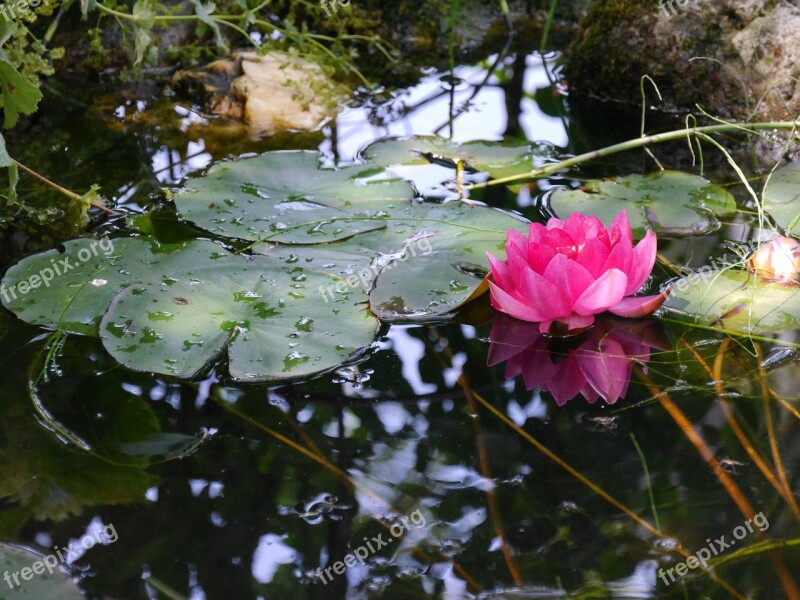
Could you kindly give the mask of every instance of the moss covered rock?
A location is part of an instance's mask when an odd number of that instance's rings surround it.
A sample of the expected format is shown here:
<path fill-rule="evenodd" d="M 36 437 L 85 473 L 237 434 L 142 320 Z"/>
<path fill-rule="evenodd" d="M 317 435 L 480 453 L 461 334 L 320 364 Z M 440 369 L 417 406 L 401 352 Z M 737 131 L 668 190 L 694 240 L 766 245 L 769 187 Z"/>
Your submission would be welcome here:
<path fill-rule="evenodd" d="M 789 119 L 800 112 L 800 10 L 794 1 L 753 0 L 595 0 L 581 24 L 578 36 L 569 53 L 568 74 L 573 102 L 579 105 L 605 100 L 628 105 L 637 111 L 641 104 L 641 78 L 646 74 L 656 82 L 663 96 L 665 109 L 695 109 L 696 104 L 711 114 L 725 118 L 743 119 L 752 116 L 758 120 Z"/>

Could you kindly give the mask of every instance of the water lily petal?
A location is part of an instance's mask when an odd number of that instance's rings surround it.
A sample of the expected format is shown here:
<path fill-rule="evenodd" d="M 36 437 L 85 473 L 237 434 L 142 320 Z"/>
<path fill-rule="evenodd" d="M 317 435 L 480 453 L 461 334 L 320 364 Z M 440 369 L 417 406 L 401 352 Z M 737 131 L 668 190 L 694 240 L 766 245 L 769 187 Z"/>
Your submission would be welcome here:
<path fill-rule="evenodd" d="M 502 285 L 499 281 L 495 279 L 495 283 L 510 293 L 515 293 L 514 295 L 519 296 L 518 291 L 524 289 L 524 282 L 523 275 L 524 271 L 529 269 L 527 258 L 527 249 L 520 248 L 517 244 L 506 244 L 507 261 L 506 262 L 507 268 L 506 272 L 508 276 L 506 280 L 507 285 Z"/>
<path fill-rule="evenodd" d="M 553 257 L 558 254 L 556 249 L 544 244 L 540 245 L 531 242 L 528 247 L 528 253 L 527 260 L 528 264 L 532 270 L 540 274 L 543 274 Z"/>
<path fill-rule="evenodd" d="M 634 259 L 633 249 L 630 243 L 622 242 L 613 245 L 602 267 L 602 271 L 615 268 L 620 270 L 628 275 L 628 285 L 626 288 L 626 295 L 630 293 L 627 289 L 630 285 L 630 277 L 629 273 L 634 266 L 632 263 Z"/>
<path fill-rule="evenodd" d="M 584 215 L 578 212 L 573 212 L 564 223 L 563 230 L 574 239 L 576 242 L 583 241 L 585 237 L 584 225 L 588 218 Z"/>
<path fill-rule="evenodd" d="M 565 226 L 565 231 L 572 237 L 581 244 L 585 243 L 592 239 L 608 240 L 607 230 L 599 219 L 595 216 L 591 216 L 573 220 L 573 216 L 579 213 L 574 213 L 567 222 Z"/>
<path fill-rule="evenodd" d="M 567 295 L 567 290 L 557 285 L 542 275 L 541 275 L 528 268 L 523 274 L 525 285 L 525 297 L 526 303 L 534 307 L 538 313 L 544 316 L 544 320 L 550 320 L 565 317 L 573 312 L 572 308 L 573 302 Z M 557 255 L 553 260 L 558 259 L 564 255 Z"/>
<path fill-rule="evenodd" d="M 508 254 L 509 247 L 512 247 L 518 249 L 520 255 L 527 256 L 527 248 L 530 241 L 521 232 L 512 229 L 507 231 L 506 249 Z"/>
<path fill-rule="evenodd" d="M 500 288 L 509 289 L 512 285 L 512 279 L 510 274 L 508 265 L 506 262 L 496 258 L 490 252 L 486 253 L 490 266 L 491 275 L 494 281 Z"/>
<path fill-rule="evenodd" d="M 627 212 L 623 209 L 613 220 L 609 228 L 610 240 L 612 244 L 624 242 L 631 245 L 633 240 L 632 235 L 632 231 L 629 222 Z"/>
<path fill-rule="evenodd" d="M 642 317 L 652 314 L 655 310 L 661 306 L 668 296 L 669 291 L 668 289 L 660 294 L 656 295 L 633 297 L 625 298 L 615 305 L 607 310 L 613 314 L 624 317 Z"/>
<path fill-rule="evenodd" d="M 587 315 L 601 313 L 619 304 L 624 295 L 627 284 L 627 274 L 617 269 L 610 269 L 602 274 L 593 284 L 586 289 L 574 305 L 573 311 L 580 315 Z"/>
<path fill-rule="evenodd" d="M 553 257 L 543 274 L 546 279 L 552 283 L 559 289 L 564 291 L 569 305 L 567 312 L 571 314 L 573 305 L 589 286 L 596 280 L 584 267 L 577 262 L 569 259 L 564 254 L 558 254 Z"/>
<path fill-rule="evenodd" d="M 567 233 L 561 229 L 554 229 L 547 232 L 544 243 L 545 244 L 570 257 L 576 256 L 579 244 Z"/>
<path fill-rule="evenodd" d="M 523 321 L 540 322 L 546 320 L 536 309 L 518 300 L 492 282 L 489 281 L 491 302 L 493 307 L 507 314 Z"/>
<path fill-rule="evenodd" d="M 602 239 L 598 238 L 587 240 L 583 248 L 578 254 L 575 260 L 585 268 L 596 279 L 602 274 L 603 268 L 610 251 L 610 247 L 608 243 Z"/>
<path fill-rule="evenodd" d="M 539 223 L 531 223 L 529 227 L 529 237 L 530 241 L 540 244 L 542 243 L 545 237 L 547 232 L 547 228 L 543 225 Z"/>
<path fill-rule="evenodd" d="M 643 285 L 652 271 L 655 263 L 657 248 L 656 235 L 652 231 L 648 231 L 645 236 L 633 249 L 633 258 L 629 276 L 628 286 L 626 290 L 626 295 L 637 292 Z"/>

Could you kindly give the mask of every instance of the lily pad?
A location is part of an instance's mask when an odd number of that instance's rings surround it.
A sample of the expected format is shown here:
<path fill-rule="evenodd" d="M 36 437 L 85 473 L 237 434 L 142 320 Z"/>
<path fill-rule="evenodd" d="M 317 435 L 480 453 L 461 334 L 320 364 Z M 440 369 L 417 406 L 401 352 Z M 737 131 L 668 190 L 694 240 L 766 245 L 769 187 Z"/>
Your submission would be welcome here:
<path fill-rule="evenodd" d="M 691 318 L 701 324 L 735 332 L 751 334 L 763 334 L 778 331 L 800 329 L 800 287 L 762 281 L 744 270 L 729 269 L 704 271 L 676 280 L 664 307 L 679 315 Z"/>
<path fill-rule="evenodd" d="M 412 241 L 391 257 L 380 271 L 370 295 L 370 308 L 384 321 L 442 318 L 485 291 L 486 287 L 484 279 L 488 271 L 487 251 L 499 257 L 505 257 L 505 238 L 509 229 L 515 229 L 527 234 L 528 224 L 501 211 L 465 205 L 455 205 L 414 207 L 415 220 L 391 225 L 394 232 Z"/>
<path fill-rule="evenodd" d="M 425 164 L 431 162 L 455 166 L 456 161 L 462 161 L 465 167 L 484 172 L 493 178 L 498 178 L 528 173 L 555 155 L 554 147 L 546 143 L 536 143 L 514 140 L 507 142 L 475 141 L 460 144 L 438 136 L 416 136 L 403 138 L 394 138 L 378 141 L 366 147 L 362 152 L 363 158 L 371 163 L 386 167 L 401 165 Z"/>
<path fill-rule="evenodd" d="M 620 210 L 625 209 L 635 236 L 641 238 L 649 227 L 661 235 L 671 237 L 709 234 L 719 227 L 719 217 L 731 216 L 736 210 L 735 199 L 724 188 L 696 175 L 675 171 L 663 171 L 647 175 L 636 174 L 608 180 L 591 180 L 578 190 L 558 189 L 549 198 L 549 210 L 558 217 L 565 218 L 574 212 L 597 216 L 608 227 Z"/>
<path fill-rule="evenodd" d="M 383 222 L 372 219 L 358 203 L 410 200 L 414 197 L 414 190 L 408 183 L 398 180 L 369 180 L 376 174 L 360 166 L 335 170 L 318 169 L 319 154 L 305 151 L 284 152 L 269 152 L 252 158 L 218 163 L 210 168 L 204 176 L 190 179 L 182 190 L 175 193 L 174 200 L 180 215 L 203 229 L 222 236 L 254 241 L 268 241 L 289 244 L 306 244 L 331 242 L 385 226 Z"/>
<path fill-rule="evenodd" d="M 347 229 L 347 219 L 325 221 L 319 234 L 319 213 L 313 211 L 294 222 L 293 231 L 274 235 L 267 233 L 276 227 L 275 217 L 262 210 L 257 232 L 242 232 L 230 223 L 252 223 L 256 201 L 251 196 L 226 206 L 224 224 L 209 226 L 206 211 L 196 224 L 217 233 L 263 241 L 253 246 L 253 251 L 334 275 L 352 281 L 345 288 L 356 286 L 370 293 L 371 308 L 382 320 L 438 318 L 448 314 L 483 290 L 482 280 L 488 266 L 486 250 L 502 256 L 507 230 L 511 228 L 527 231 L 527 221 L 487 207 L 454 202 L 441 204 L 417 202 L 403 195 L 407 185 L 389 181 L 381 185 L 360 182 L 343 171 L 319 171 L 313 154 L 305 152 L 277 152 L 250 159 L 225 164 L 225 171 L 211 170 L 207 176 L 187 183 L 189 189 L 212 189 L 217 198 L 241 197 L 242 182 L 247 180 L 249 189 L 273 189 L 282 180 L 282 196 L 304 184 L 293 179 L 321 177 L 315 198 L 331 209 L 355 217 L 354 226 Z M 459 146 L 441 138 L 415 138 L 436 146 L 442 144 L 451 149 L 458 147 L 475 150 L 483 165 L 508 165 L 530 151 L 531 144 L 509 148 L 494 159 L 490 148 L 504 149 L 500 144 L 475 143 Z M 205 200 L 195 207 L 198 197 L 191 192 L 176 195 L 176 202 L 184 217 L 194 220 Z M 383 158 L 400 151 L 390 141 L 385 142 Z M 264 205 L 269 205 L 268 194 L 262 193 Z M 413 140 L 398 141 L 401 147 Z M 209 184 L 201 182 L 210 178 L 214 181 Z M 430 246 L 431 251 L 418 251 Z M 392 189 L 399 193 L 383 193 Z"/>
<path fill-rule="evenodd" d="M 231 377 L 241 381 L 264 381 L 306 377 L 338 366 L 372 344 L 378 323 L 375 315 L 387 321 L 445 318 L 484 290 L 488 250 L 502 258 L 508 229 L 528 230 L 527 220 L 484 206 L 459 202 L 427 203 L 414 200 L 407 183 L 367 183 L 360 177 L 365 171 L 318 171 L 316 156 L 305 152 L 277 152 L 212 168 L 206 177 L 191 181 L 175 198 L 179 208 L 198 225 L 220 234 L 253 240 L 251 256 L 232 254 L 213 242 L 198 240 L 163 245 L 148 237 L 111 240 L 102 253 L 89 253 L 96 241 L 76 240 L 67 243 L 62 253 L 53 251 L 24 259 L 7 273 L 2 288 L 19 292 L 2 298 L 5 305 L 26 321 L 60 330 L 101 337 L 111 356 L 133 369 L 191 379 L 217 360 L 226 359 Z M 280 214 L 280 204 L 310 203 L 321 206 Z M 70 268 L 43 281 L 42 272 L 63 260 Z M 207 202 L 213 196 L 225 206 L 223 219 Z M 287 213 L 292 225 L 284 227 Z"/>
<path fill-rule="evenodd" d="M 302 269 L 292 272 L 278 268 L 262 256 L 249 261 L 237 255 L 214 264 L 171 274 L 163 280 L 129 287 L 118 294 L 103 319 L 99 330 L 105 346 L 117 360 L 133 369 L 168 374 L 180 377 L 194 377 L 227 349 L 228 367 L 233 379 L 241 381 L 278 380 L 308 376 L 337 366 L 371 343 L 377 330 L 377 320 L 356 300 L 326 303 L 318 291 L 330 283 L 331 276 Z"/>
<path fill-rule="evenodd" d="M 776 223 L 785 229 L 787 234 L 800 234 L 800 162 L 794 162 L 779 168 L 773 173 L 763 193 L 763 208 L 772 216 Z"/>
<path fill-rule="evenodd" d="M 498 210 L 459 203 L 442 204 L 412 204 L 395 208 L 385 228 L 337 243 L 314 247 L 278 246 L 259 248 L 260 252 L 289 264 L 300 264 L 312 269 L 325 271 L 341 279 L 327 286 L 326 293 L 330 298 L 339 298 L 339 291 L 356 287 L 369 292 L 371 310 L 383 321 L 431 320 L 446 317 L 485 290 L 484 278 L 488 271 L 487 250 L 500 258 L 505 256 L 505 241 L 508 229 L 515 229 L 527 234 L 528 222 Z"/>
<path fill-rule="evenodd" d="M 161 244 L 149 238 L 125 238 L 112 240 L 79 239 L 66 242 L 62 251 L 52 250 L 28 257 L 9 269 L 0 288 L 3 305 L 27 322 L 73 333 L 96 336 L 100 318 L 120 289 L 138 281 L 145 281 L 164 273 L 214 261 L 229 254 L 216 244 L 206 241 L 193 241 L 182 244 Z"/>
<path fill-rule="evenodd" d="M 59 257 L 75 267 L 44 285 L 30 289 L 4 305 L 28 322 L 88 335 L 100 335 L 108 351 L 121 362 L 133 369 L 184 377 L 194 377 L 227 348 L 232 378 L 251 381 L 276 380 L 306 376 L 338 366 L 358 350 L 371 345 L 378 323 L 366 308 L 366 295 L 351 287 L 335 301 L 328 302 L 319 292 L 333 280 L 331 275 L 315 272 L 300 265 L 288 265 L 265 258 L 231 255 L 212 242 L 196 241 L 165 247 L 147 239 L 113 239 L 114 250 L 109 255 L 81 262 L 79 257 L 92 241 L 74 240 Z M 3 284 L 6 289 L 19 289 L 19 283 L 53 264 L 51 252 L 26 258 L 9 272 Z"/>
<path fill-rule="evenodd" d="M 39 553 L 21 546 L 0 541 L 0 567 L 10 577 L 8 581 L 14 583 L 13 576 L 17 577 L 18 585 L 14 585 L 12 590 L 8 593 L 4 593 L 1 597 L 38 600 L 85 600 L 83 595 L 54 555 L 47 557 Z M 26 581 L 19 573 L 24 570 L 29 577 Z M 56 566 L 52 568 L 47 567 L 55 562 Z M 43 562 L 47 558 L 47 565 Z M 36 563 L 36 570 L 32 571 Z"/>

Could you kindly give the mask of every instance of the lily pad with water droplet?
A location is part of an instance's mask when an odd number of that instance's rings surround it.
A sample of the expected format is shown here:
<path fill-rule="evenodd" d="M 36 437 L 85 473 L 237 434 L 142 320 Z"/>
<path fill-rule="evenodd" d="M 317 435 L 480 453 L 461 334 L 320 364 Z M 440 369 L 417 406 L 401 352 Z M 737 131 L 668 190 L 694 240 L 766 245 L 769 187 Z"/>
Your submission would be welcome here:
<path fill-rule="evenodd" d="M 194 241 L 166 247 L 144 238 L 113 240 L 114 250 L 107 256 L 80 263 L 79 256 L 92 240 L 69 241 L 60 259 L 77 266 L 42 285 L 17 294 L 6 306 L 28 322 L 88 335 L 101 335 L 106 349 L 121 362 L 133 369 L 191 378 L 227 350 L 231 375 L 237 379 L 255 381 L 303 377 L 333 368 L 372 343 L 378 322 L 367 308 L 365 292 L 349 287 L 335 299 L 323 297 L 321 290 L 340 281 L 326 273 L 309 270 L 307 261 L 288 265 L 268 258 L 231 255 L 212 242 Z M 19 284 L 53 263 L 51 252 L 29 257 L 10 270 L 3 282 L 4 289 L 18 289 Z M 106 282 L 101 286 L 91 285 L 100 273 Z"/>
<path fill-rule="evenodd" d="M 122 288 L 138 281 L 160 279 L 163 274 L 198 264 L 209 263 L 228 254 L 219 245 L 206 241 L 193 241 L 183 244 L 162 244 L 148 238 L 125 238 L 112 240 L 79 239 L 65 242 L 63 252 L 52 250 L 25 258 L 8 270 L 0 288 L 0 295 L 3 305 L 27 322 L 69 332 L 87 335 L 96 335 L 100 318 L 117 292 Z"/>
<path fill-rule="evenodd" d="M 370 291 L 370 308 L 384 321 L 433 319 L 445 317 L 485 290 L 484 278 L 488 270 L 487 250 L 500 258 L 505 256 L 504 245 L 508 229 L 516 229 L 527 234 L 528 222 L 504 212 L 485 207 L 453 202 L 444 204 L 408 204 L 401 209 L 397 207 L 386 221 L 386 228 L 358 236 L 338 243 L 304 248 L 277 246 L 258 248 L 265 254 L 288 264 L 305 265 L 309 268 L 325 271 L 351 283 L 338 289 L 349 289 L 353 286 Z M 329 295 L 339 297 L 334 286 L 329 286 Z"/>
<path fill-rule="evenodd" d="M 800 162 L 794 162 L 778 168 L 772 175 L 767 184 L 763 194 L 763 208 L 779 225 L 785 229 L 787 234 L 800 234 Z"/>
<path fill-rule="evenodd" d="M 264 256 L 248 260 L 239 256 L 231 256 L 206 266 L 171 273 L 169 282 L 158 281 L 130 286 L 116 296 L 100 324 L 100 334 L 107 349 L 116 359 L 130 368 L 182 377 L 194 377 L 220 355 L 227 354 L 230 376 L 239 381 L 281 380 L 308 376 L 339 365 L 372 342 L 378 323 L 358 297 L 359 291 L 351 288 L 348 300 L 325 302 L 319 291 L 331 283 L 331 276 L 307 270 L 301 282 L 291 270 L 279 268 Z M 152 319 L 154 313 L 171 315 L 169 319 Z"/>
<path fill-rule="evenodd" d="M 731 331 L 756 335 L 785 330 L 800 329 L 800 287 L 776 284 L 760 280 L 744 270 L 727 269 L 720 271 L 705 271 L 682 278 L 675 282 L 664 307 L 675 314 L 693 319 L 701 324 Z"/>
<path fill-rule="evenodd" d="M 372 219 L 368 207 L 369 203 L 411 200 L 414 196 L 413 188 L 407 183 L 399 180 L 371 180 L 373 173 L 363 167 L 324 170 L 318 168 L 319 154 L 305 151 L 270 152 L 251 158 L 218 163 L 210 168 L 205 175 L 190 179 L 183 188 L 175 193 L 174 200 L 180 215 L 202 228 L 221 236 L 246 240 L 301 244 L 327 243 L 383 227 L 383 221 Z"/>
<path fill-rule="evenodd" d="M 403 236 L 405 243 L 392 255 L 388 255 L 370 294 L 370 306 L 373 312 L 385 321 L 434 319 L 447 316 L 486 290 L 485 276 L 488 272 L 487 251 L 500 258 L 505 258 L 505 241 L 508 229 L 515 229 L 527 234 L 528 223 L 501 211 L 462 204 L 414 206 L 413 212 L 416 217 L 413 221 L 391 224 L 394 234 Z"/>
<path fill-rule="evenodd" d="M 543 164 L 556 154 L 551 144 L 512 140 L 504 142 L 474 141 L 460 144 L 439 136 L 415 136 L 403 138 L 394 138 L 378 141 L 366 147 L 362 152 L 364 159 L 376 165 L 387 167 L 402 165 L 424 164 L 430 162 L 455 166 L 456 161 L 462 161 L 465 167 L 484 172 L 495 178 L 524 174 Z"/>
<path fill-rule="evenodd" d="M 710 234 L 719 227 L 719 218 L 732 215 L 736 210 L 735 199 L 724 188 L 696 175 L 675 171 L 662 171 L 647 175 L 636 174 L 608 180 L 592 180 L 575 190 L 559 189 L 550 195 L 548 207 L 553 214 L 561 218 L 566 218 L 574 212 L 597 216 L 607 227 L 621 210 L 626 210 L 635 236 L 641 238 L 649 227 L 660 235 L 670 237 Z"/>

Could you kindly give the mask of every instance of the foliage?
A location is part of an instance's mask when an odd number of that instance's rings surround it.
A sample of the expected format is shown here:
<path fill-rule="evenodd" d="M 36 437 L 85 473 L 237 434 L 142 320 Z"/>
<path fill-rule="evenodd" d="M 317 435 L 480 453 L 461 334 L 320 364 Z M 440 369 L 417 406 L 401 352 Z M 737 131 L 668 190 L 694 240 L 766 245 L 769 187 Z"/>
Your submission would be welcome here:
<path fill-rule="evenodd" d="M 150 238 L 119 238 L 102 242 L 80 239 L 66 243 L 63 253 L 52 251 L 26 258 L 6 274 L 3 302 L 25 320 L 62 331 L 100 336 L 112 356 L 131 368 L 187 378 L 196 376 L 221 355 L 228 358 L 228 370 L 234 379 L 248 381 L 293 379 L 335 368 L 372 343 L 378 324 L 375 314 L 386 321 L 443 318 L 483 290 L 487 250 L 499 254 L 508 228 L 527 229 L 527 222 L 491 208 L 460 204 L 419 203 L 406 181 L 377 179 L 381 169 L 363 166 L 334 170 L 317 169 L 318 155 L 302 151 L 266 153 L 258 157 L 214 165 L 205 176 L 192 179 L 173 196 L 180 214 L 233 246 L 245 239 L 257 256 L 229 253 L 213 242 L 197 240 L 168 246 Z"/>

